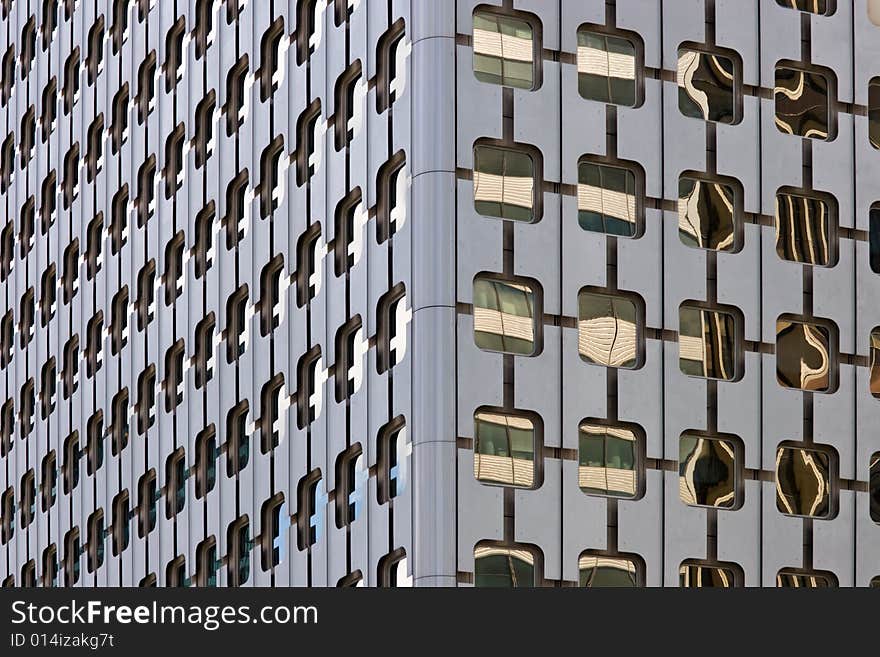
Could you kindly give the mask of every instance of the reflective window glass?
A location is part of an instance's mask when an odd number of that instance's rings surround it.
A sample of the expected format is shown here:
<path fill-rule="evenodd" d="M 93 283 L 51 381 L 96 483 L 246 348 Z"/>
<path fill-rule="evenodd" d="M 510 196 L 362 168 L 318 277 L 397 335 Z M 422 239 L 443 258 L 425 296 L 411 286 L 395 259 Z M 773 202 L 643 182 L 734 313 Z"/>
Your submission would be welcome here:
<path fill-rule="evenodd" d="M 826 15 L 833 13 L 833 0 L 776 0 L 777 4 L 784 7 L 817 14 Z"/>
<path fill-rule="evenodd" d="M 736 122 L 736 105 L 735 92 L 736 74 L 734 60 L 722 55 L 684 48 L 679 50 L 677 76 L 679 107 L 682 114 L 688 117 L 709 121 L 731 124 Z"/>
<path fill-rule="evenodd" d="M 578 483 L 581 490 L 588 495 L 595 495 L 626 498 L 636 498 L 639 490 L 639 438 L 634 429 L 626 425 L 605 425 L 584 421 L 579 425 L 579 454 Z"/>
<path fill-rule="evenodd" d="M 818 197 L 812 197 L 779 191 L 776 196 L 776 252 L 781 259 L 800 263 L 823 266 L 833 265 L 835 251 L 832 239 L 832 230 L 835 225 L 835 208 L 828 202 Z"/>
<path fill-rule="evenodd" d="M 623 167 L 599 164 L 587 161 L 580 161 L 578 169 L 578 223 L 584 230 L 626 237 L 635 237 L 639 231 L 640 211 L 636 177 L 632 170 Z"/>
<path fill-rule="evenodd" d="M 642 338 L 641 313 L 634 300 L 626 296 L 580 291 L 578 298 L 578 348 L 581 358 L 590 363 L 612 367 L 634 369 L 641 365 Z"/>
<path fill-rule="evenodd" d="M 732 567 L 717 565 L 707 565 L 689 562 L 685 562 L 680 565 L 679 572 L 680 587 L 689 588 L 702 588 L 706 587 L 723 588 L 730 588 L 736 586 L 737 581 L 736 572 Z"/>
<path fill-rule="evenodd" d="M 817 392 L 830 392 L 833 386 L 832 369 L 831 333 L 828 327 L 822 325 L 779 318 L 776 325 L 777 338 L 776 347 L 776 359 L 777 381 L 785 387 Z"/>
<path fill-rule="evenodd" d="M 830 588 L 837 587 L 837 582 L 836 578 L 833 574 L 826 572 L 791 569 L 786 568 L 779 571 L 776 578 L 776 586 L 782 588 Z"/>
<path fill-rule="evenodd" d="M 870 334 L 870 342 L 869 346 L 870 354 L 870 375 L 869 384 L 871 394 L 876 398 L 880 398 L 880 327 L 875 327 Z"/>
<path fill-rule="evenodd" d="M 534 486 L 536 481 L 535 449 L 536 445 L 536 431 L 534 422 L 525 415 L 517 415 L 489 409 L 477 411 L 474 416 L 475 429 L 474 458 L 474 477 L 481 482 L 530 488 Z"/>
<path fill-rule="evenodd" d="M 876 149 L 880 149 L 880 77 L 874 77 L 869 81 L 868 94 L 868 134 L 871 145 Z M 877 5 L 878 18 L 880 18 L 880 4 Z"/>
<path fill-rule="evenodd" d="M 533 89 L 535 85 L 535 56 L 534 31 L 529 22 L 520 18 L 487 11 L 478 10 L 473 13 L 473 32 L 474 72 L 477 79 L 486 83 L 509 86 L 524 89 Z"/>
<path fill-rule="evenodd" d="M 578 564 L 579 570 L 579 583 L 581 587 L 594 588 L 612 587 L 627 588 L 639 586 L 639 567 L 634 560 L 621 556 L 610 556 L 597 554 L 587 551 L 580 555 Z"/>
<path fill-rule="evenodd" d="M 829 96 L 829 81 L 826 76 L 820 73 L 786 66 L 777 66 L 775 74 L 775 122 L 778 129 L 784 133 L 803 137 L 826 140 L 831 137 L 831 100 Z"/>
<path fill-rule="evenodd" d="M 476 344 L 480 349 L 523 355 L 534 355 L 537 350 L 536 336 L 538 329 L 535 320 L 541 316 L 536 311 L 535 291 L 529 285 L 519 282 L 478 276 L 474 281 L 474 332 Z"/>
<path fill-rule="evenodd" d="M 679 181 L 679 198 L 678 203 L 679 225 L 679 237 L 683 244 L 695 248 L 731 252 L 739 250 L 739 237 L 742 220 L 737 209 L 737 198 L 733 186 L 714 181 L 705 180 L 682 176 Z"/>
<path fill-rule="evenodd" d="M 535 586 L 535 557 L 531 550 L 519 546 L 504 547 L 489 543 L 481 543 L 476 546 L 474 551 L 475 565 L 475 587 L 512 588 L 530 587 Z"/>
<path fill-rule="evenodd" d="M 870 458 L 869 463 L 869 485 L 870 517 L 876 523 L 880 524 L 880 452 L 874 452 Z"/>
<path fill-rule="evenodd" d="M 733 380 L 737 378 L 738 362 L 737 325 L 736 318 L 732 313 L 683 304 L 679 309 L 680 320 L 679 343 L 679 364 L 681 370 L 685 375 L 724 380 Z"/>
<path fill-rule="evenodd" d="M 830 518 L 833 510 L 831 493 L 833 461 L 831 452 L 823 449 L 785 445 L 778 447 L 776 455 L 776 500 L 778 509 L 782 514 L 818 518 Z"/>
<path fill-rule="evenodd" d="M 481 145 L 474 148 L 474 198 L 475 208 L 478 214 L 512 220 L 530 222 L 535 219 L 535 204 L 536 184 L 533 158 L 529 154 L 511 149 Z"/>
<path fill-rule="evenodd" d="M 637 105 L 637 71 L 636 48 L 633 42 L 621 36 L 608 35 L 582 28 L 577 33 L 578 46 L 577 57 L 578 83 L 579 93 L 585 99 L 631 107 Z"/>
<path fill-rule="evenodd" d="M 871 269 L 874 273 L 880 274 L 880 204 L 874 204 L 871 208 L 869 214 L 869 261 Z"/>
<path fill-rule="evenodd" d="M 742 466 L 738 461 L 738 451 L 736 443 L 732 440 L 706 437 L 685 432 L 680 438 L 679 465 L 679 487 L 680 499 L 686 504 L 694 506 L 705 506 L 731 510 L 737 506 L 739 493 L 738 470 Z"/>

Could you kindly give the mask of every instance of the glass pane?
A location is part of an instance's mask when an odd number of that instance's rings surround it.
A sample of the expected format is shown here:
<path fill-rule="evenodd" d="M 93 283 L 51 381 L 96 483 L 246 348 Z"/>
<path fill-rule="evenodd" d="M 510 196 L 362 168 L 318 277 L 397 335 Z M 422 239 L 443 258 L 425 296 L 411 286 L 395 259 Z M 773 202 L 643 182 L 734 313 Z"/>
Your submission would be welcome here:
<path fill-rule="evenodd" d="M 478 544 L 474 551 L 475 563 L 475 587 L 495 587 L 506 588 L 531 587 L 535 585 L 534 557 L 530 551 L 524 549 L 499 547 Z"/>
<path fill-rule="evenodd" d="M 536 347 L 535 341 L 534 294 L 530 287 L 519 283 L 485 278 L 477 278 L 474 283 L 474 318 L 475 340 L 478 347 L 482 349 L 524 355 L 534 355 Z"/>
<path fill-rule="evenodd" d="M 870 80 L 868 94 L 868 117 L 869 141 L 874 148 L 880 149 L 880 77 L 875 77 Z M 878 17 L 880 17 L 880 3 L 877 5 Z"/>
<path fill-rule="evenodd" d="M 778 510 L 784 514 L 819 518 L 828 517 L 831 511 L 830 494 L 830 482 L 831 460 L 829 453 L 813 449 L 793 447 L 778 447 L 776 459 L 776 500 Z"/>
<path fill-rule="evenodd" d="M 735 100 L 734 95 L 735 71 L 733 61 L 729 58 L 719 55 L 684 49 L 679 51 L 677 78 L 679 90 L 679 109 L 686 116 L 703 120 L 731 124 L 735 122 Z"/>
<path fill-rule="evenodd" d="M 776 193 L 776 251 L 780 258 L 795 262 L 823 266 L 831 265 L 831 236 L 832 218 L 829 204 L 818 198 L 786 193 Z"/>
<path fill-rule="evenodd" d="M 831 386 L 831 360 L 829 331 L 825 326 L 792 321 L 778 320 L 776 325 L 777 335 L 776 351 L 777 379 L 780 384 L 786 387 L 817 392 L 828 392 Z"/>
<path fill-rule="evenodd" d="M 623 426 L 608 426 L 582 422 L 579 428 L 579 463 L 578 474 L 579 486 L 585 494 L 629 498 L 634 498 L 637 493 L 636 448 L 636 436 L 633 431 Z"/>
<path fill-rule="evenodd" d="M 476 479 L 483 482 L 525 487 L 532 487 L 535 482 L 535 435 L 533 422 L 526 417 L 490 412 L 476 412 L 475 418 L 474 473 Z"/>
<path fill-rule="evenodd" d="M 775 85 L 776 125 L 779 130 L 787 134 L 824 140 L 829 138 L 829 123 L 830 117 L 828 81 L 824 76 L 818 73 L 781 66 L 776 68 Z"/>
<path fill-rule="evenodd" d="M 819 14 L 827 14 L 829 10 L 828 0 L 776 0 L 777 4 L 781 6 L 808 12 Z"/>
<path fill-rule="evenodd" d="M 531 90 L 534 86 L 534 54 L 533 31 L 528 22 L 514 17 L 494 13 L 477 11 L 473 16 L 473 32 L 474 72 L 477 79 L 483 82 Z"/>
<path fill-rule="evenodd" d="M 682 177 L 679 183 L 679 236 L 683 244 L 696 248 L 731 252 L 737 249 L 736 241 L 737 225 L 741 219 L 735 215 L 735 202 L 734 189 L 730 186 L 721 183 Z"/>
<path fill-rule="evenodd" d="M 735 586 L 735 576 L 733 570 L 725 567 L 683 563 L 680 567 L 679 571 L 680 577 L 680 586 L 690 588 L 712 587 L 729 588 Z"/>
<path fill-rule="evenodd" d="M 578 46 L 577 59 L 579 92 L 582 97 L 591 100 L 633 107 L 636 103 L 636 50 L 632 42 L 622 37 L 606 35 L 583 29 L 578 31 Z"/>
<path fill-rule="evenodd" d="M 679 348 L 680 354 L 679 363 L 682 373 L 692 376 L 724 380 L 733 380 L 736 376 L 736 321 L 733 314 L 682 305 L 679 312 L 680 316 Z"/>
<path fill-rule="evenodd" d="M 880 274 L 880 207 L 872 207 L 869 214 L 869 256 L 870 266 L 873 272 Z"/>
<path fill-rule="evenodd" d="M 783 569 L 778 572 L 776 580 L 776 586 L 784 588 L 823 588 L 836 587 L 836 583 L 833 579 L 826 575 L 821 573 Z"/>
<path fill-rule="evenodd" d="M 622 557 L 595 555 L 585 554 L 580 555 L 579 564 L 580 586 L 593 588 L 610 587 L 637 587 L 637 568 L 635 562 Z"/>
<path fill-rule="evenodd" d="M 737 482 L 736 475 L 735 445 L 732 441 L 708 438 L 690 434 L 685 434 L 680 437 L 679 484 L 680 499 L 686 504 L 697 506 L 709 506 L 728 509 L 733 508 L 736 503 Z"/>
<path fill-rule="evenodd" d="M 535 190 L 536 186 L 533 162 L 531 156 L 523 152 L 487 146 L 476 146 L 474 150 L 474 199 L 476 211 L 483 215 L 519 221 L 530 221 L 534 220 Z"/>
<path fill-rule="evenodd" d="M 870 515 L 872 520 L 877 523 L 880 523 L 880 452 L 875 452 L 870 459 L 869 489 L 870 509 Z"/>
<path fill-rule="evenodd" d="M 578 219 L 581 229 L 626 237 L 634 237 L 637 232 L 637 224 L 636 181 L 633 172 L 624 168 L 581 161 L 579 166 L 578 199 Z"/>
<path fill-rule="evenodd" d="M 623 368 L 634 368 L 638 366 L 639 346 L 639 328 L 637 324 L 637 310 L 635 304 L 627 298 L 597 293 L 581 292 L 579 296 L 578 341 L 579 353 L 585 361 L 600 365 Z"/>

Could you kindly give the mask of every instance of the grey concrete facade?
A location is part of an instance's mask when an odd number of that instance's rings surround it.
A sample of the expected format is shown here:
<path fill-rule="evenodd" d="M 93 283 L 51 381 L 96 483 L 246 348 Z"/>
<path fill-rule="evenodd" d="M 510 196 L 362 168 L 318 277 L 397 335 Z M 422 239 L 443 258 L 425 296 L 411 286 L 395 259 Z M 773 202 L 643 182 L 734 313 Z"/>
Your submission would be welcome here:
<path fill-rule="evenodd" d="M 689 563 L 748 586 L 821 582 L 864 587 L 880 574 L 880 465 L 872 334 L 880 322 L 880 273 L 872 270 L 872 206 L 880 200 L 880 141 L 872 141 L 872 80 L 880 74 L 880 10 L 869 0 L 419 0 L 0 0 L 0 176 L 2 183 L 3 408 L 0 417 L 0 581 L 12 586 L 197 586 L 479 586 L 478 546 L 528 555 L 532 585 L 585 584 L 584 555 L 633 565 L 633 584 L 679 586 Z M 695 248 L 682 237 L 682 174 L 731 189 L 731 248 Z M 703 121 L 682 111 L 682 49 L 720 54 L 730 61 L 732 115 Z M 779 69 L 787 67 L 827 74 L 827 134 L 786 134 L 779 111 Z M 589 363 L 594 345 L 581 300 L 584 292 L 632 301 L 633 363 Z M 476 456 L 518 469 L 511 447 L 488 455 L 475 418 L 492 415 L 532 426 L 527 484 L 477 478 Z M 731 490 L 708 505 L 686 502 L 693 480 L 680 455 L 689 434 L 730 447 L 730 472 L 712 483 Z M 733 317 L 721 349 L 729 349 L 730 376 L 695 376 L 681 360 L 698 344 L 707 368 L 712 340 L 683 335 L 682 305 Z M 502 184 L 496 205 L 523 208 L 518 186 L 476 165 L 483 144 L 492 152 L 530 156 L 530 222 L 491 215 L 476 181 Z M 634 46 L 630 60 L 604 54 L 600 70 L 623 66 L 632 103 L 585 98 L 581 78 L 594 73 L 595 53 L 578 32 L 621 38 Z M 631 464 L 596 467 L 587 455 L 592 427 L 629 432 Z M 510 281 L 529 295 L 529 323 L 485 307 L 481 281 Z M 828 216 L 787 244 L 779 198 L 824 200 Z M 816 473 L 815 503 L 809 510 L 784 508 L 792 486 L 806 496 L 810 483 L 779 481 L 786 446 Z M 806 339 L 826 360 L 816 369 L 800 354 L 800 385 L 783 384 L 789 331 L 807 323 Z M 633 234 L 587 228 L 595 196 L 633 208 Z M 505 31 L 487 38 L 474 27 L 478 15 L 506 17 L 530 33 L 531 55 Z M 616 195 L 581 178 L 590 165 L 632 172 L 632 187 Z M 530 77 L 529 84 L 476 76 L 475 49 Z M 504 341 L 525 331 L 532 352 Z M 607 494 L 584 482 L 600 474 Z M 633 494 L 611 491 L 618 475 Z M 829 256 L 806 263 L 800 249 Z"/>

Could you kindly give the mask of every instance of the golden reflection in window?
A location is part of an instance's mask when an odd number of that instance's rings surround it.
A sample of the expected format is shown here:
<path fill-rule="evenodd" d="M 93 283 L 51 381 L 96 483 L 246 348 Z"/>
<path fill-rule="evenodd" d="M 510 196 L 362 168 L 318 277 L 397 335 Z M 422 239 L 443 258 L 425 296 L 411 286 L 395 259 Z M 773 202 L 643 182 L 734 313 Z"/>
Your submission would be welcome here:
<path fill-rule="evenodd" d="M 594 588 L 602 588 L 606 587 L 627 588 L 639 586 L 639 567 L 635 561 L 620 555 L 604 555 L 586 551 L 580 555 L 578 563 L 579 571 L 579 587 Z"/>
<path fill-rule="evenodd" d="M 693 506 L 704 506 L 725 509 L 733 509 L 738 505 L 739 483 L 738 469 L 742 467 L 738 460 L 738 452 L 736 444 L 733 440 L 707 437 L 686 432 L 680 438 L 679 465 L 679 490 L 681 502 Z"/>
<path fill-rule="evenodd" d="M 578 43 L 577 58 L 578 84 L 580 94 L 583 98 L 600 102 L 631 107 L 637 105 L 637 79 L 636 46 L 628 39 L 621 36 L 610 35 L 581 28 L 577 34 Z"/>
<path fill-rule="evenodd" d="M 516 546 L 506 547 L 488 542 L 481 542 L 474 548 L 475 568 L 474 587 L 509 588 L 535 587 L 535 557 L 531 550 Z"/>
<path fill-rule="evenodd" d="M 789 568 L 785 568 L 778 571 L 776 579 L 776 586 L 782 588 L 836 588 L 838 584 L 837 579 L 832 573 L 821 571 L 811 571 Z"/>
<path fill-rule="evenodd" d="M 588 161 L 580 161 L 578 168 L 578 223 L 584 230 L 626 237 L 635 237 L 639 231 L 640 213 L 636 176 L 632 170 L 624 167 L 600 164 Z"/>
<path fill-rule="evenodd" d="M 821 15 L 830 15 L 834 11 L 833 0 L 776 0 L 778 5 L 789 8 Z"/>
<path fill-rule="evenodd" d="M 777 341 L 776 345 L 777 381 L 784 387 L 816 392 L 830 392 L 832 388 L 832 360 L 830 331 L 826 326 L 781 318 L 776 323 Z"/>
<path fill-rule="evenodd" d="M 640 312 L 634 301 L 626 296 L 580 291 L 578 298 L 579 309 L 578 318 L 578 348 L 581 358 L 590 363 L 611 367 L 632 369 L 640 366 L 641 340 Z"/>
<path fill-rule="evenodd" d="M 475 209 L 479 214 L 512 220 L 529 222 L 534 220 L 534 213 L 536 186 L 533 159 L 529 154 L 511 149 L 481 145 L 474 148 L 474 197 Z"/>
<path fill-rule="evenodd" d="M 526 20 L 494 12 L 477 10 L 473 16 L 473 31 L 474 73 L 477 79 L 483 82 L 523 89 L 533 89 L 535 80 L 534 71 L 534 35 L 532 27 Z"/>
<path fill-rule="evenodd" d="M 474 477 L 481 482 L 529 488 L 535 486 L 535 426 L 532 420 L 524 416 L 486 410 L 475 412 Z"/>
<path fill-rule="evenodd" d="M 737 585 L 736 571 L 731 567 L 719 565 L 709 565 L 685 561 L 681 564 L 679 570 L 679 576 L 680 586 L 684 588 L 731 588 Z"/>
<path fill-rule="evenodd" d="M 528 285 L 513 281 L 478 276 L 474 281 L 474 324 L 475 340 L 478 347 L 485 350 L 531 356 L 536 353 L 536 317 L 540 317 L 535 311 L 535 291 Z"/>
<path fill-rule="evenodd" d="M 679 343 L 679 361 L 680 369 L 685 375 L 723 380 L 735 380 L 738 375 L 738 365 L 737 324 L 735 316 L 728 312 L 707 309 L 683 303 L 679 310 L 680 320 Z"/>
<path fill-rule="evenodd" d="M 828 79 L 821 73 L 799 69 L 788 66 L 777 66 L 775 74 L 775 122 L 778 129 L 784 133 L 809 138 L 827 140 L 831 135 L 831 102 Z"/>
<path fill-rule="evenodd" d="M 580 488 L 585 494 L 625 498 L 636 498 L 639 491 L 640 451 L 639 438 L 634 429 L 626 425 L 603 425 L 584 420 L 579 427 L 579 455 L 578 482 Z"/>
<path fill-rule="evenodd" d="M 678 203 L 679 223 L 679 236 L 683 244 L 691 247 L 712 250 L 731 252 L 739 249 L 739 225 L 742 219 L 738 215 L 734 188 L 726 184 L 682 176 L 679 182 L 679 199 Z"/>
<path fill-rule="evenodd" d="M 830 203 L 818 197 L 812 197 L 779 191 L 776 195 L 775 211 L 776 223 L 776 252 L 781 259 L 805 264 L 824 266 L 833 265 L 835 252 L 832 233 L 835 221 L 833 208 Z"/>
<path fill-rule="evenodd" d="M 677 76 L 679 108 L 683 115 L 707 121 L 731 124 L 736 122 L 735 78 L 735 63 L 729 58 L 718 54 L 708 53 L 684 48 L 679 51 Z"/>
<path fill-rule="evenodd" d="M 830 518 L 833 510 L 831 493 L 833 461 L 831 453 L 827 450 L 785 445 L 778 447 L 776 455 L 776 497 L 777 507 L 780 512 L 787 515 L 818 518 Z"/>
<path fill-rule="evenodd" d="M 870 338 L 870 392 L 875 398 L 880 398 L 880 327 L 876 327 L 871 331 Z"/>

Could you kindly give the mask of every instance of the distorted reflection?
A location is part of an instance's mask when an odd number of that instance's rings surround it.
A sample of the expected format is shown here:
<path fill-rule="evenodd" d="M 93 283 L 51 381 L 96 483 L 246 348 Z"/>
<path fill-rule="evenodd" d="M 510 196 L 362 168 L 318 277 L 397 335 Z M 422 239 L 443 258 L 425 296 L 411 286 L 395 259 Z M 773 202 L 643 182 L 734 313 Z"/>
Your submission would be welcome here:
<path fill-rule="evenodd" d="M 775 84 L 775 123 L 779 130 L 787 134 L 824 140 L 829 138 L 830 107 L 829 96 L 829 85 L 826 77 L 819 73 L 779 65 L 776 69 Z"/>
<path fill-rule="evenodd" d="M 476 211 L 481 214 L 506 219 L 529 222 L 534 219 L 535 194 L 535 177 L 532 157 L 527 153 L 510 149 L 482 145 L 474 147 L 474 199 Z"/>
<path fill-rule="evenodd" d="M 733 508 L 737 502 L 737 474 L 736 447 L 734 441 L 706 437 L 686 433 L 680 437 L 679 480 L 680 499 L 686 504 L 696 506 L 708 506 L 726 509 Z"/>
<path fill-rule="evenodd" d="M 735 72 L 734 63 L 730 58 L 716 54 L 687 49 L 680 49 L 679 54 L 677 76 L 679 107 L 681 112 L 686 116 L 703 120 L 731 124 L 735 122 Z"/>
<path fill-rule="evenodd" d="M 873 204 L 869 212 L 869 262 L 871 269 L 874 273 L 880 274 L 880 204 Z"/>
<path fill-rule="evenodd" d="M 483 82 L 531 90 L 534 86 L 534 56 L 533 29 L 527 21 L 514 17 L 486 11 L 475 11 L 473 17 L 473 34 L 474 72 L 477 79 Z"/>
<path fill-rule="evenodd" d="M 697 248 L 730 252 L 737 250 L 737 223 L 741 220 L 735 214 L 735 199 L 733 187 L 725 184 L 692 178 L 682 177 L 679 183 L 679 237 L 685 245 Z"/>
<path fill-rule="evenodd" d="M 870 517 L 876 523 L 880 523 L 880 452 L 875 452 L 870 456 L 869 467 L 869 497 Z"/>
<path fill-rule="evenodd" d="M 581 291 L 578 298 L 579 307 L 578 322 L 578 347 L 580 356 L 588 362 L 611 367 L 624 368 L 636 368 L 639 362 L 640 340 L 640 333 L 638 309 L 632 300 L 622 296 Z"/>
<path fill-rule="evenodd" d="M 521 283 L 478 276 L 474 281 L 474 320 L 475 340 L 478 347 L 482 349 L 522 355 L 533 355 L 536 349 L 535 301 L 534 292 L 530 286 Z"/>
<path fill-rule="evenodd" d="M 875 77 L 870 80 L 868 90 L 868 119 L 869 141 L 874 148 L 880 149 L 880 77 Z M 880 9 L 880 4 L 877 8 Z"/>
<path fill-rule="evenodd" d="M 487 411 L 479 411 L 474 414 L 475 430 L 474 461 L 474 475 L 478 481 L 531 488 L 535 482 L 535 427 L 531 420 L 523 416 Z"/>
<path fill-rule="evenodd" d="M 792 569 L 782 569 L 777 573 L 776 582 L 776 586 L 782 588 L 829 588 L 837 586 L 836 578 L 830 573 Z"/>
<path fill-rule="evenodd" d="M 634 44 L 624 37 L 608 35 L 581 28 L 577 34 L 578 41 L 577 62 L 579 94 L 584 98 L 601 102 L 626 106 L 635 106 L 637 97 L 636 66 L 636 49 Z"/>
<path fill-rule="evenodd" d="M 680 587 L 695 588 L 713 587 L 718 588 L 730 588 L 736 585 L 735 571 L 731 568 L 715 565 L 707 565 L 695 563 L 685 562 L 679 566 Z"/>
<path fill-rule="evenodd" d="M 595 588 L 610 587 L 625 588 L 638 586 L 638 568 L 635 562 L 622 556 L 609 556 L 596 554 L 584 551 L 579 558 L 579 582 L 581 587 Z"/>
<path fill-rule="evenodd" d="M 832 252 L 831 229 L 833 221 L 832 210 L 829 203 L 817 197 L 811 197 L 779 191 L 776 196 L 776 251 L 780 258 L 795 262 L 823 266 L 830 265 Z"/>
<path fill-rule="evenodd" d="M 777 4 L 781 6 L 803 11 L 824 15 L 830 13 L 831 6 L 829 4 L 830 0 L 776 0 Z"/>
<path fill-rule="evenodd" d="M 830 333 L 827 327 L 817 324 L 812 324 L 790 320 L 778 319 L 776 327 L 777 334 L 776 357 L 778 382 L 785 387 L 817 392 L 828 392 L 831 386 L 831 368 Z"/>
<path fill-rule="evenodd" d="M 776 460 L 776 498 L 778 511 L 788 515 L 823 518 L 830 515 L 831 507 L 830 491 L 831 483 L 831 456 L 829 452 L 803 447 L 790 447 L 782 446 L 777 449 Z"/>
<path fill-rule="evenodd" d="M 735 380 L 737 372 L 736 317 L 731 313 L 682 304 L 680 308 L 679 361 L 681 371 L 687 375 L 714 379 Z"/>
<path fill-rule="evenodd" d="M 585 161 L 580 161 L 578 169 L 578 220 L 581 227 L 585 230 L 627 237 L 635 237 L 638 225 L 636 178 L 631 170 L 617 166 L 603 165 Z"/>
<path fill-rule="evenodd" d="M 880 327 L 875 327 L 870 334 L 870 375 L 869 382 L 871 394 L 876 398 L 880 398 Z"/>
<path fill-rule="evenodd" d="M 626 498 L 634 498 L 638 493 L 638 446 L 636 433 L 628 427 L 619 425 L 600 425 L 585 421 L 579 425 L 579 454 L 578 483 L 582 491 L 587 494 Z"/>
<path fill-rule="evenodd" d="M 535 559 L 533 554 L 529 549 L 514 547 L 503 547 L 492 544 L 479 543 L 474 549 L 475 565 L 475 574 L 474 583 L 476 587 L 514 588 L 525 587 L 531 587 L 535 585 Z"/>

